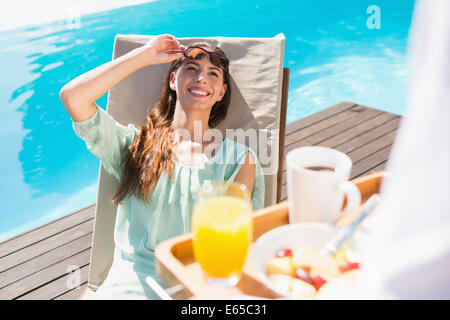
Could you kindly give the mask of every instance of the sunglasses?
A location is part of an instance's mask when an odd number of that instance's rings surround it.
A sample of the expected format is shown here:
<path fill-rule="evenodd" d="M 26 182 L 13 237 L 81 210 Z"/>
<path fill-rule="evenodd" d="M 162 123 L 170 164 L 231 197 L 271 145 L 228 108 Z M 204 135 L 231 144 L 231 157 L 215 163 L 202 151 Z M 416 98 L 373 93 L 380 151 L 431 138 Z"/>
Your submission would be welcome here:
<path fill-rule="evenodd" d="M 201 47 L 193 46 L 189 46 L 184 49 L 183 53 L 186 58 L 193 60 L 199 60 L 203 58 L 207 55 L 209 55 L 211 63 L 218 67 L 223 69 L 227 69 L 229 64 L 229 62 L 227 58 L 221 54 L 214 52 L 209 51 Z"/>

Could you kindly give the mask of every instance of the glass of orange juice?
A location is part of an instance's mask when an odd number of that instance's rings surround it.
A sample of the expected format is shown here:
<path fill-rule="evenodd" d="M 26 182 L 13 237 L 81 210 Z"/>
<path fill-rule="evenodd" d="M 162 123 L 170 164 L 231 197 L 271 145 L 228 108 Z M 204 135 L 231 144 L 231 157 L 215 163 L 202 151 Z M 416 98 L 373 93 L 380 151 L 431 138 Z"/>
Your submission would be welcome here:
<path fill-rule="evenodd" d="M 194 209 L 192 220 L 193 244 L 194 257 L 205 273 L 208 282 L 232 287 L 238 283 L 246 259 L 248 248 L 252 241 L 253 226 L 252 221 L 252 206 L 246 186 L 242 184 L 221 182 L 210 182 L 203 185 L 198 192 L 196 205 Z"/>

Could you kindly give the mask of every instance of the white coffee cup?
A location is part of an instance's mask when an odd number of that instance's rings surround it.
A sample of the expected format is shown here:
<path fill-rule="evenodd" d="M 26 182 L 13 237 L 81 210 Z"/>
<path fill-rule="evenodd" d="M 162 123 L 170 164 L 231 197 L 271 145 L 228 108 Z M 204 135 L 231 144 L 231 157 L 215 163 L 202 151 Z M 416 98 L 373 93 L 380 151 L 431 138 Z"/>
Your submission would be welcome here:
<path fill-rule="evenodd" d="M 352 183 L 348 181 L 350 176 L 352 165 L 351 159 L 345 154 L 337 150 L 325 147 L 313 146 L 296 148 L 286 155 L 288 199 L 289 205 L 289 223 L 312 222 L 319 222 L 332 223 L 347 213 L 357 208 L 361 203 L 361 195 L 358 188 Z M 343 211 L 342 209 L 345 194 L 347 197 L 347 203 L 346 207 Z M 322 172 L 319 168 L 324 169 Z M 326 168 L 333 170 L 325 170 Z"/>

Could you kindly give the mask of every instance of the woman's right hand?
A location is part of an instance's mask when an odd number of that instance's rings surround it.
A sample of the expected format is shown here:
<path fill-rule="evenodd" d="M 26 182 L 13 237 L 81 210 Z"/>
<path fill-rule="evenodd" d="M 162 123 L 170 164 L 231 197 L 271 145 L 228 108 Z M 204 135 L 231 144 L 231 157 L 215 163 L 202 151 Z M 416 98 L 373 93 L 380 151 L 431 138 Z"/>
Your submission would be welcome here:
<path fill-rule="evenodd" d="M 143 46 L 138 49 L 143 60 L 145 65 L 163 64 L 172 62 L 172 61 L 183 57 L 183 51 L 185 47 L 180 44 L 177 39 L 173 35 L 165 34 L 154 37 L 150 40 Z"/>
<path fill-rule="evenodd" d="M 146 66 L 154 64 L 164 64 L 183 57 L 183 51 L 185 47 L 180 45 L 176 38 L 170 35 L 161 35 L 151 39 L 143 46 L 131 51 L 126 54 L 93 69 L 79 76 L 68 83 L 60 90 L 60 97 L 64 106 L 74 121 L 83 121 L 93 116 L 98 108 L 95 102 L 108 91 L 118 83 L 134 72 Z"/>

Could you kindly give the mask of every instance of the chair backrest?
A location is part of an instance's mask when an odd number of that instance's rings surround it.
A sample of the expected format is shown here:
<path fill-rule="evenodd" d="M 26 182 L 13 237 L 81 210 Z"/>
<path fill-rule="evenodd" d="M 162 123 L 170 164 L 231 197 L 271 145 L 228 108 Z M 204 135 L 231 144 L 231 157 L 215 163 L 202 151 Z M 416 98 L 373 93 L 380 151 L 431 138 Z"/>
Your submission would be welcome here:
<path fill-rule="evenodd" d="M 282 33 L 273 38 L 231 38 L 223 37 L 201 38 L 179 38 L 180 44 L 187 45 L 199 42 L 205 42 L 220 47 L 230 60 L 231 89 L 232 93 L 231 101 L 227 116 L 217 127 L 222 133 L 224 137 L 233 138 L 226 134 L 226 129 L 240 128 L 250 135 L 252 131 L 257 133 L 258 146 L 249 145 L 249 139 L 235 141 L 247 144 L 257 153 L 264 171 L 266 188 L 265 207 L 279 202 L 279 190 L 281 186 L 281 166 L 278 165 L 284 143 L 279 144 L 279 137 L 284 138 L 284 131 L 286 114 L 288 72 L 283 71 L 285 38 Z M 138 127 L 144 124 L 145 115 L 149 107 L 154 105 L 158 100 L 169 65 L 167 64 L 146 67 L 132 74 L 110 90 L 106 110 L 119 122 L 126 125 L 131 123 Z M 93 290 L 103 283 L 112 264 L 114 248 L 113 234 L 117 208 L 110 202 L 118 184 L 117 180 L 100 166 L 98 192 L 88 287 Z M 115 39 L 113 57 L 115 59 L 144 44 L 151 39 L 151 36 L 137 35 L 117 35 Z M 281 99 L 284 90 L 286 97 Z M 280 179 L 280 187 L 276 188 Z M 283 76 L 285 85 L 283 90 Z"/>

